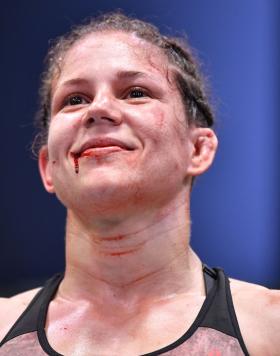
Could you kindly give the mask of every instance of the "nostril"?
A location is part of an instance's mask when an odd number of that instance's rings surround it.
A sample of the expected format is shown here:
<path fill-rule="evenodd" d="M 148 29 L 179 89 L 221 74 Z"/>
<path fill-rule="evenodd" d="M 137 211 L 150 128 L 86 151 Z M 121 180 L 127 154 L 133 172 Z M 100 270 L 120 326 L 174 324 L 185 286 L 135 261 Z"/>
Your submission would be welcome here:
<path fill-rule="evenodd" d="M 108 121 L 114 123 L 112 124 L 117 124 L 119 123 L 115 120 L 111 118 L 106 118 L 108 117 L 104 118 L 108 120 Z"/>
<path fill-rule="evenodd" d="M 116 118 L 108 116 L 88 116 L 90 117 L 85 117 L 84 120 L 85 120 L 84 123 L 86 126 L 92 126 L 93 124 L 98 125 L 99 123 L 102 124 L 102 122 L 108 122 L 114 125 L 119 125 L 121 121 L 119 118 Z"/>
<path fill-rule="evenodd" d="M 93 124 L 95 121 L 93 117 L 89 117 L 87 121 L 88 124 Z"/>

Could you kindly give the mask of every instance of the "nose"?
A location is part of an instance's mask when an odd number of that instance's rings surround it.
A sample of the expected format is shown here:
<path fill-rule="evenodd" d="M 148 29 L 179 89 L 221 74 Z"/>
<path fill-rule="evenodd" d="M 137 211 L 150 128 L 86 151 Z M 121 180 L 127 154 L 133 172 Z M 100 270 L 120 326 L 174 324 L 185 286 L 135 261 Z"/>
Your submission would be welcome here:
<path fill-rule="evenodd" d="M 83 118 L 83 125 L 87 127 L 94 125 L 102 125 L 106 124 L 113 125 L 120 125 L 122 121 L 122 116 L 120 108 L 118 106 L 117 99 L 111 96 L 110 94 L 102 92 L 95 96 L 94 100 L 92 102 L 89 106 Z"/>

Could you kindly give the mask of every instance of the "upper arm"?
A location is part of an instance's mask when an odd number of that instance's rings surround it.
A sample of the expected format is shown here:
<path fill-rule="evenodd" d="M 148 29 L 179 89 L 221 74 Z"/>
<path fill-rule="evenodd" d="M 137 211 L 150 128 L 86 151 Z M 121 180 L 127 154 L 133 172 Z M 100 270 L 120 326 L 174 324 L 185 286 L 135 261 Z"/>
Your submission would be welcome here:
<path fill-rule="evenodd" d="M 280 291 L 266 289 L 263 293 L 260 293 L 254 297 L 256 298 L 251 299 L 251 304 L 256 304 L 255 310 L 256 318 L 255 322 L 256 326 L 255 328 L 258 332 L 257 336 L 263 346 L 264 354 L 271 356 L 279 356 L 280 344 Z M 259 301 L 256 301 L 258 297 Z"/>
<path fill-rule="evenodd" d="M 278 351 L 279 355 L 280 345 L 280 291 L 276 290 L 268 290 L 264 298 L 263 309 L 263 315 L 264 313 L 263 321 L 265 325 L 266 335 L 270 343 L 271 347 Z"/>
<path fill-rule="evenodd" d="M 8 298 L 0 298 L 0 343 L 12 325 L 10 325 L 11 323 L 11 314 L 13 314 L 13 311 L 11 305 L 11 300 Z"/>
<path fill-rule="evenodd" d="M 280 291 L 274 290 L 270 290 L 264 287 L 237 281 L 237 283 L 233 283 L 233 301 L 240 329 L 246 346 L 251 356 L 267 355 L 272 356 L 279 356 L 280 344 Z"/>
<path fill-rule="evenodd" d="M 17 295 L 13 297 L 9 298 L 0 298 L 0 343 L 2 340 L 16 321 L 26 308 L 36 293 L 38 292 L 39 288 L 37 288 Z"/>

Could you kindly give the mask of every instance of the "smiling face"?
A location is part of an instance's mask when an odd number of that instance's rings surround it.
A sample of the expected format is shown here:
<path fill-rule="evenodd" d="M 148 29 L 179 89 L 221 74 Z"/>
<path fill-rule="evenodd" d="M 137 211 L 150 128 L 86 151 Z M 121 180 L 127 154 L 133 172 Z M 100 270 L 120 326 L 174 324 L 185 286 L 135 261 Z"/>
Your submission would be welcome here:
<path fill-rule="evenodd" d="M 171 73 L 167 60 L 158 48 L 130 34 L 116 33 L 94 33 L 81 40 L 70 49 L 63 61 L 60 76 L 53 82 L 51 118 L 49 130 L 48 145 L 42 149 L 39 158 L 41 174 L 46 188 L 49 192 L 55 192 L 60 200 L 71 209 L 111 212 L 115 209 L 148 206 L 152 209 L 164 204 L 186 188 L 186 176 L 192 174 L 190 158 L 195 147 L 193 130 L 188 127 L 184 108 L 178 91 L 167 75 Z"/>

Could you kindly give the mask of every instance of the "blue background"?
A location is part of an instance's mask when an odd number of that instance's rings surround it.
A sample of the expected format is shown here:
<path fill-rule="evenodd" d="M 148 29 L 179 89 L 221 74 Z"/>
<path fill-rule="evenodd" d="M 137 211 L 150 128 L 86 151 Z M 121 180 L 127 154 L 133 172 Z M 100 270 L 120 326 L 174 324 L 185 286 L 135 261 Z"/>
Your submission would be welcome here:
<path fill-rule="evenodd" d="M 1 8 L 0 21 L 1 25 L 1 94 L 1 166 L 0 185 L 1 193 L 0 286 L 0 295 L 9 295 L 37 285 L 64 266 L 64 209 L 54 198 L 45 192 L 40 181 L 36 161 L 29 150 L 33 133 L 32 120 L 37 107 L 39 79 L 49 40 L 67 31 L 83 18 L 120 7 L 127 13 L 155 23 L 163 31 L 177 35 L 185 32 L 203 64 L 203 70 L 210 82 L 218 120 L 217 131 L 220 143 L 219 150 L 213 168 L 197 181 L 192 195 L 192 245 L 204 262 L 212 266 L 222 266 L 230 276 L 276 288 L 280 288 L 279 194 L 280 150 L 279 100 L 280 48 L 280 2 L 276 0 L 245 0 L 226 1 L 222 0 L 150 1 L 114 1 L 30 0 L 26 1 L 8 1 Z"/>

